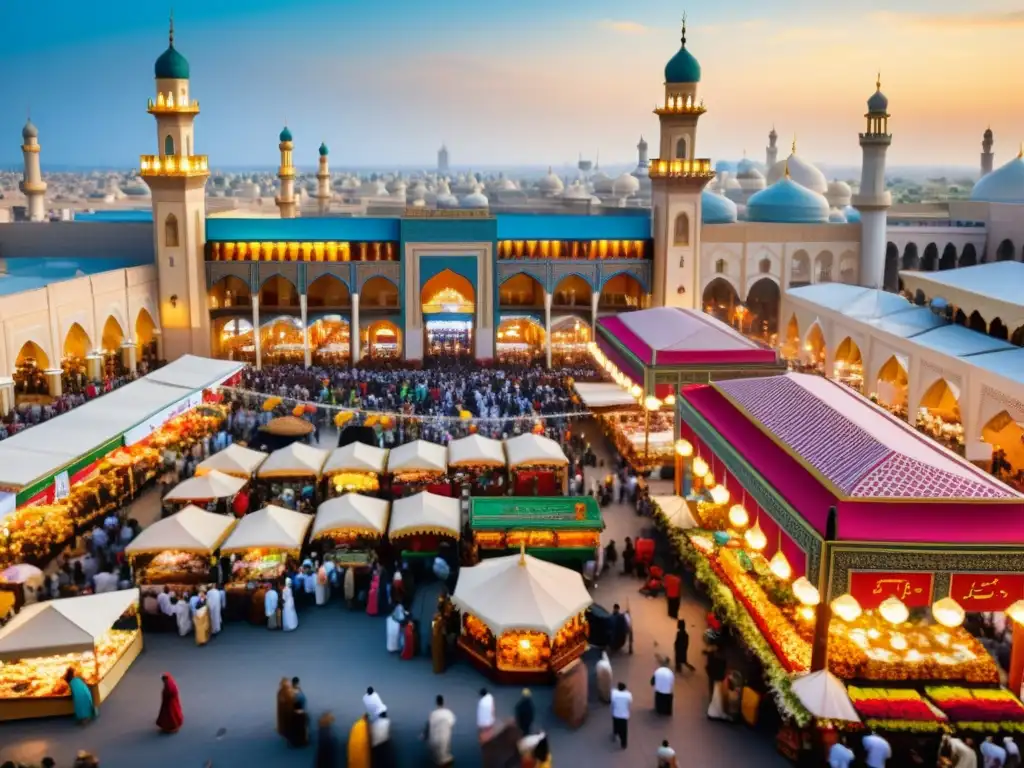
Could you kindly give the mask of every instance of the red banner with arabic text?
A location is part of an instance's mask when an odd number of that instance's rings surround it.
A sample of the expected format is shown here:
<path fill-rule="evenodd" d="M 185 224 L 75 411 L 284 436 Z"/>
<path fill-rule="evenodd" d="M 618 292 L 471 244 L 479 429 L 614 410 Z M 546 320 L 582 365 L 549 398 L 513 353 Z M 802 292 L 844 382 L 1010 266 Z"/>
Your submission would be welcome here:
<path fill-rule="evenodd" d="M 959 573 L 950 575 L 950 596 L 960 604 L 965 611 L 981 612 L 1002 611 L 1018 600 L 1024 599 L 1024 574 Z"/>
<path fill-rule="evenodd" d="M 898 597 L 908 608 L 929 607 L 932 603 L 933 583 L 933 574 L 929 572 L 904 572 L 850 571 L 850 593 L 865 610 L 877 608 L 883 601 L 892 596 Z"/>

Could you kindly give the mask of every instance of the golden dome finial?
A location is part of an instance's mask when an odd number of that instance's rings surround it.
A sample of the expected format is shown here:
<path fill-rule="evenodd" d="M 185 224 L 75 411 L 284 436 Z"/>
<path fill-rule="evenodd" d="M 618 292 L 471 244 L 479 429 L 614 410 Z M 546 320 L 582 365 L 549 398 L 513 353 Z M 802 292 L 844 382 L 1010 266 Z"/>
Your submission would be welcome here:
<path fill-rule="evenodd" d="M 797 149 L 797 138 L 795 133 L 794 135 L 791 147 L 791 152 L 796 155 Z"/>
<path fill-rule="evenodd" d="M 1019 159 L 1024 158 L 1024 142 L 1022 142 L 1017 156 L 1018 158 Z"/>
<path fill-rule="evenodd" d="M 790 174 L 788 157 L 785 161 L 784 172 L 784 178 L 789 179 L 791 178 Z"/>
<path fill-rule="evenodd" d="M 173 8 L 170 12 L 169 23 L 169 46 L 173 48 L 174 40 L 174 25 Z"/>
<path fill-rule="evenodd" d="M 880 70 L 879 70 L 877 75 L 876 84 L 876 91 L 880 91 L 881 84 L 880 80 L 881 76 L 880 74 Z"/>
<path fill-rule="evenodd" d="M 684 11 L 682 15 L 681 32 L 681 45 L 685 47 L 686 41 L 686 14 Z"/>

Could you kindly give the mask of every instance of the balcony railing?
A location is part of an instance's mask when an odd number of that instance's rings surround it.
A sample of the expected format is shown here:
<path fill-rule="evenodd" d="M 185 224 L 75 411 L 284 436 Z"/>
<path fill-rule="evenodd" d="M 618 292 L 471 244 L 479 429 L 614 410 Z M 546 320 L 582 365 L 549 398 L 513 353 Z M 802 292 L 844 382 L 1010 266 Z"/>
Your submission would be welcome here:
<path fill-rule="evenodd" d="M 208 175 L 209 171 L 208 162 L 208 157 L 204 155 L 188 156 L 181 156 L 171 155 L 165 156 L 143 155 L 140 159 L 140 175 L 144 177 L 151 176 L 197 176 Z"/>
<path fill-rule="evenodd" d="M 658 115 L 702 115 L 707 111 L 705 106 L 703 100 L 697 101 L 690 96 L 684 98 L 680 96 L 678 97 L 670 97 L 663 106 L 656 107 L 654 113 Z"/>
<path fill-rule="evenodd" d="M 702 179 L 710 180 L 715 176 L 710 159 L 701 158 L 692 160 L 684 159 L 665 160 L 661 159 L 652 159 L 649 167 L 649 176 L 653 179 L 657 178 Z"/>
<path fill-rule="evenodd" d="M 200 111 L 199 101 L 194 100 L 185 103 L 177 104 L 172 101 L 165 101 L 162 97 L 156 101 L 150 98 L 147 102 L 147 111 L 151 114 L 198 114 Z"/>

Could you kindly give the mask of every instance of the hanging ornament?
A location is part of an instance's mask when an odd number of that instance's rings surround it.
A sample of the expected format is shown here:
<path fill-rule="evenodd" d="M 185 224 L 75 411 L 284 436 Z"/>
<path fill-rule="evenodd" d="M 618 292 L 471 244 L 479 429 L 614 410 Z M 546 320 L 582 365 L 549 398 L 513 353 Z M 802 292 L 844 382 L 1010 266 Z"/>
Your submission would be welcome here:
<path fill-rule="evenodd" d="M 909 617 L 909 611 L 904 603 L 896 597 L 892 596 L 882 602 L 879 607 L 879 613 L 886 621 L 892 624 L 900 624 L 906 621 Z"/>
<path fill-rule="evenodd" d="M 844 621 L 850 623 L 854 621 L 861 615 L 862 611 L 860 604 L 851 594 L 844 594 L 834 599 L 830 605 L 833 613 L 838 616 Z"/>
<path fill-rule="evenodd" d="M 781 580 L 788 581 L 792 575 L 792 568 L 782 549 L 781 540 L 781 530 L 778 536 L 778 543 L 777 550 L 769 562 L 769 568 L 774 575 Z"/>
<path fill-rule="evenodd" d="M 729 521 L 732 526 L 736 528 L 745 528 L 749 523 L 749 516 L 745 507 L 738 503 L 733 505 L 729 510 Z"/>
<path fill-rule="evenodd" d="M 965 611 L 957 601 L 950 597 L 945 597 L 932 604 L 932 615 L 936 622 L 946 627 L 954 628 L 962 625 L 965 619 Z"/>
<path fill-rule="evenodd" d="M 767 546 L 767 538 L 759 524 L 759 520 L 755 520 L 754 526 L 749 529 L 745 532 L 744 537 L 748 545 L 755 551 L 761 551 Z"/>

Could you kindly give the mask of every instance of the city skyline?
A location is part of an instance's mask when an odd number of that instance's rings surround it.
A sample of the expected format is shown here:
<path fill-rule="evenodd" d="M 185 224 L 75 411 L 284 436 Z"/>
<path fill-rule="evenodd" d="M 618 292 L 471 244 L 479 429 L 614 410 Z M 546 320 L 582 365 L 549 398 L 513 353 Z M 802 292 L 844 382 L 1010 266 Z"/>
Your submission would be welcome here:
<path fill-rule="evenodd" d="M 397 0 L 378 5 L 300 0 L 285 8 L 265 0 L 224 0 L 211 7 L 188 0 L 175 3 L 176 48 L 190 60 L 194 94 L 203 108 L 197 127 L 197 151 L 209 155 L 214 167 L 271 167 L 277 160 L 277 133 L 286 121 L 295 137 L 297 163 L 312 166 L 320 141 L 328 142 L 334 167 L 433 167 L 438 147 L 446 141 L 455 166 L 558 165 L 580 153 L 609 165 L 632 162 L 638 137 L 645 134 L 657 156 L 657 119 L 650 111 L 662 95 L 663 65 L 678 47 L 680 6 L 663 0 L 646 0 L 626 6 L 601 0 L 583 6 L 549 8 L 537 0 L 482 7 L 452 0 L 440 9 Z M 878 69 L 893 112 L 891 165 L 977 165 L 982 131 L 990 124 L 996 136 L 997 165 L 1015 156 L 1024 128 L 1024 102 L 1003 97 L 1008 86 L 1000 73 L 1020 70 L 1024 55 L 1010 43 L 1024 25 L 1024 14 L 1003 0 L 982 2 L 966 15 L 957 2 L 909 0 L 898 14 L 871 0 L 838 14 L 802 0 L 782 0 L 770 12 L 746 0 L 724 8 L 690 4 L 687 46 L 702 64 L 701 94 L 708 107 L 698 139 L 698 154 L 714 159 L 763 158 L 768 130 L 775 124 L 783 156 L 796 135 L 799 152 L 816 161 L 843 165 L 859 163 L 864 106 Z M 25 110 L 39 127 L 44 165 L 132 167 L 156 142 L 144 102 L 153 95 L 153 61 L 167 47 L 167 9 L 117 0 L 86 7 L 61 0 L 50 5 L 43 30 L 38 17 L 27 21 L 8 4 L 0 12 L 0 68 L 20 75 L 3 78 L 6 110 L 0 122 L 0 166 L 16 162 Z"/>

